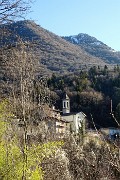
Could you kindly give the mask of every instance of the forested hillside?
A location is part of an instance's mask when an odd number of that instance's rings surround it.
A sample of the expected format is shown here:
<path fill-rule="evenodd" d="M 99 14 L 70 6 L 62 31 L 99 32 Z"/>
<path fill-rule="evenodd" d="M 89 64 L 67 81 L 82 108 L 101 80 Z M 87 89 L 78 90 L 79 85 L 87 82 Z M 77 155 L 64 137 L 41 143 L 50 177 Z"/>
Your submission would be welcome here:
<path fill-rule="evenodd" d="M 111 113 L 112 110 L 120 123 L 120 118 L 116 115 L 119 114 L 118 109 L 120 101 L 120 70 L 119 66 L 115 66 L 113 70 L 109 70 L 107 66 L 106 66 L 102 69 L 101 70 L 99 66 L 97 67 L 93 66 L 89 71 L 80 71 L 79 73 L 75 73 L 70 75 L 60 76 L 56 76 L 54 73 L 52 76 L 48 81 L 48 86 L 52 91 L 56 92 L 56 97 L 57 101 L 54 100 L 54 97 L 52 97 L 55 104 L 58 108 L 61 108 L 60 103 L 61 105 L 61 100 L 63 92 L 65 91 L 70 96 L 71 102 L 71 111 L 75 112 L 82 111 L 88 115 L 89 123 L 90 127 L 93 127 L 91 116 L 92 115 L 95 122 L 97 128 L 108 127 L 117 127 L 117 124 L 111 114 L 112 112 Z"/>
<path fill-rule="evenodd" d="M 31 52 L 36 56 L 39 62 L 38 66 L 43 66 L 44 68 L 45 74 L 49 75 L 53 73 L 53 72 L 57 73 L 61 73 L 64 74 L 72 72 L 79 71 L 79 69 L 85 69 L 90 67 L 94 65 L 99 65 L 103 67 L 106 63 L 101 59 L 91 55 L 84 50 L 80 47 L 73 44 L 72 44 L 51 32 L 43 28 L 32 21 L 27 20 L 29 21 L 19 21 L 15 23 L 8 24 L 0 26 L 1 39 L 0 40 L 0 46 L 4 47 L 8 46 L 9 49 L 9 45 L 14 47 L 18 44 L 20 39 L 24 42 L 28 42 L 30 47 L 31 45 L 32 47 Z"/>

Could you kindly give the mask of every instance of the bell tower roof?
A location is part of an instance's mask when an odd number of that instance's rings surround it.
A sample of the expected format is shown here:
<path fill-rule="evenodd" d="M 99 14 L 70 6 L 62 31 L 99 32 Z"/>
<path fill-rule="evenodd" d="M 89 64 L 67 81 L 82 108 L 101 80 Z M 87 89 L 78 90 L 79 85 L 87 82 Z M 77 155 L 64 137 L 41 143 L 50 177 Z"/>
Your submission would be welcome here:
<path fill-rule="evenodd" d="M 63 96 L 63 100 L 66 100 L 64 99 L 69 100 L 70 99 L 67 94 L 66 92 Z"/>

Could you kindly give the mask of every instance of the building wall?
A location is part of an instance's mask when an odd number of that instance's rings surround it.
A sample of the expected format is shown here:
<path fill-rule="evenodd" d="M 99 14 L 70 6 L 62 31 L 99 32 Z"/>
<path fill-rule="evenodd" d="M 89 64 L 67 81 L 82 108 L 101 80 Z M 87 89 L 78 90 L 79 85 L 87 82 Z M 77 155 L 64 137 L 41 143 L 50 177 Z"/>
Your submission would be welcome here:
<path fill-rule="evenodd" d="M 81 128 L 81 123 L 84 121 L 85 124 L 85 117 L 82 113 L 81 115 L 81 111 L 80 113 L 68 115 L 67 116 L 63 115 L 65 116 L 61 116 L 67 121 L 70 122 L 71 128 L 72 131 L 76 133 L 80 132 L 79 131 L 80 126 Z"/>

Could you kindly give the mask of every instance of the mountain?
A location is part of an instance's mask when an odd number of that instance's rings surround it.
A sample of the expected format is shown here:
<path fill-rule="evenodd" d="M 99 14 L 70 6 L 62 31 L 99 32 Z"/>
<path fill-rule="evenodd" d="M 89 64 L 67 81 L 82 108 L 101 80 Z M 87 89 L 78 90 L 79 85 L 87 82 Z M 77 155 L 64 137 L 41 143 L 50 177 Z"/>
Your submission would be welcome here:
<path fill-rule="evenodd" d="M 105 62 L 109 64 L 120 64 L 120 52 L 118 52 L 113 49 L 102 42 L 98 40 L 94 37 L 87 35 L 89 34 L 80 33 L 80 34 L 72 36 L 69 36 L 61 37 L 71 43 L 79 46 L 84 50 L 90 54 L 95 57 L 101 58 Z"/>
<path fill-rule="evenodd" d="M 53 72 L 56 73 L 62 74 L 79 71 L 84 68 L 86 69 L 94 65 L 98 66 L 103 66 L 107 63 L 102 60 L 102 59 L 92 55 L 82 48 L 81 47 L 71 43 L 49 31 L 43 28 L 32 21 L 27 20 L 25 21 L 21 21 L 10 24 L 2 25 L 0 27 L 0 47 L 9 47 L 9 45 L 14 46 L 18 43 L 18 39 L 23 39 L 21 40 L 25 42 L 27 41 L 31 44 L 33 48 L 31 50 L 35 55 L 35 56 L 39 61 L 40 67 L 42 63 L 42 68 L 43 68 L 46 74 L 52 74 Z"/>

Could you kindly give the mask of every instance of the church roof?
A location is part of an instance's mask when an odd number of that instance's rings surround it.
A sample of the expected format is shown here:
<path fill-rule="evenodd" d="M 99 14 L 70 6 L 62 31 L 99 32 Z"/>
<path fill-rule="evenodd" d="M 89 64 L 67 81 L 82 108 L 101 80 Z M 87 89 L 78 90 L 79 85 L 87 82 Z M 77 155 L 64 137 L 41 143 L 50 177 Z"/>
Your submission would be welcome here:
<path fill-rule="evenodd" d="M 87 116 L 81 111 L 79 112 L 74 112 L 66 113 L 61 115 L 62 117 L 65 116 L 75 115 L 79 114 L 80 116 L 84 118 L 85 117 Z"/>

